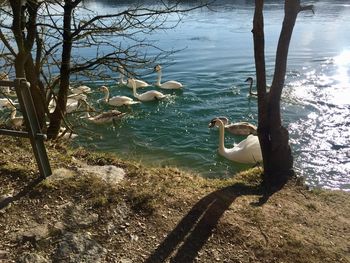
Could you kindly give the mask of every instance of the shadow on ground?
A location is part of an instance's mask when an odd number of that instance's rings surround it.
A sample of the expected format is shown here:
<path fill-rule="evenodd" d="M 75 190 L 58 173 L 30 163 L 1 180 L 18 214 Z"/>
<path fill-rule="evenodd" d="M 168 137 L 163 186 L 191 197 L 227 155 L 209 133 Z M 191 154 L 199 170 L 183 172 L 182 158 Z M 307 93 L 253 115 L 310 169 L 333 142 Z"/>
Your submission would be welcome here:
<path fill-rule="evenodd" d="M 25 186 L 16 194 L 12 196 L 4 198 L 5 199 L 0 200 L 0 210 L 1 210 L 7 207 L 7 206 L 13 202 L 18 200 L 31 192 L 39 183 L 45 179 L 46 178 L 39 176 L 41 177 L 39 177 L 35 179 L 30 182 Z"/>
<path fill-rule="evenodd" d="M 221 217 L 234 201 L 237 197 L 247 195 L 261 195 L 259 202 L 250 205 L 259 206 L 264 204 L 274 192 L 275 192 L 282 188 L 277 189 L 273 192 L 266 192 L 262 186 L 248 186 L 241 183 L 237 183 L 233 185 L 213 192 L 199 200 L 178 224 L 149 257 L 145 262 L 148 263 L 153 263 L 164 262 L 171 256 L 170 262 L 176 263 L 193 262 L 195 259 L 198 253 L 211 235 Z"/>

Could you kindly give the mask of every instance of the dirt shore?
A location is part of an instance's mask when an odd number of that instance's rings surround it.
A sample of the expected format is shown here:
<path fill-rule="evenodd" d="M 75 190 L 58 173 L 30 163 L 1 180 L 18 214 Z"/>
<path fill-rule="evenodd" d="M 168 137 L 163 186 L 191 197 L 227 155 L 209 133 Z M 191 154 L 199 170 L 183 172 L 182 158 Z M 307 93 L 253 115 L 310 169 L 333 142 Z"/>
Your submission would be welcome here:
<path fill-rule="evenodd" d="M 260 185 L 260 170 L 257 168 L 235 175 L 228 179 L 207 179 L 170 167 L 146 167 L 139 163 L 130 162 L 109 154 L 93 153 L 85 149 L 72 149 L 66 145 L 58 144 L 47 145 L 54 176 L 39 182 L 37 168 L 29 145 L 25 139 L 14 139 L 1 136 L 0 161 L 0 254 L 0 262 L 179 262 L 294 262 L 350 262 L 350 195 L 346 192 L 315 189 L 310 190 L 297 180 L 291 180 L 284 188 L 270 196 L 264 198 L 264 191 Z M 120 171 L 119 178 L 116 182 L 110 177 L 100 177 L 90 170 L 104 166 L 105 171 Z"/>

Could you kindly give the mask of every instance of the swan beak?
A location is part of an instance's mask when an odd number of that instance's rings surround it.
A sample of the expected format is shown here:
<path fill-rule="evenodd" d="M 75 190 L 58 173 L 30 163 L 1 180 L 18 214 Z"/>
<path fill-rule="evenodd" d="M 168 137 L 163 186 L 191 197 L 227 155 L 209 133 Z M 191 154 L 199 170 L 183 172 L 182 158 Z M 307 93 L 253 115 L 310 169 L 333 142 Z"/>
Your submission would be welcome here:
<path fill-rule="evenodd" d="M 216 120 L 214 119 L 208 124 L 208 128 L 213 128 L 215 126 L 216 122 Z"/>
<path fill-rule="evenodd" d="M 157 72 L 161 70 L 161 66 L 159 64 L 154 67 L 154 72 Z"/>

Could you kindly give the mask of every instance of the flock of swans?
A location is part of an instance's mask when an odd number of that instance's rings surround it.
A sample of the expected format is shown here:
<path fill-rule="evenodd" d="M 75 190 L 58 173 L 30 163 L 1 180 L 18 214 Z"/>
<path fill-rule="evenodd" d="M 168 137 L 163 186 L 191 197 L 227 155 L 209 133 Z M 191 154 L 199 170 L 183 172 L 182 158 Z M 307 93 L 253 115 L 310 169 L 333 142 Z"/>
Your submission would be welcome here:
<path fill-rule="evenodd" d="M 216 117 L 210 121 L 208 128 L 219 127 L 219 140 L 218 153 L 226 159 L 236 162 L 249 164 L 254 163 L 258 163 L 262 161 L 262 156 L 259 141 L 257 135 L 257 127 L 247 122 L 230 123 L 227 117 Z M 120 76 L 117 84 L 126 86 L 132 89 L 133 98 L 126 96 L 110 96 L 110 92 L 108 86 L 102 86 L 97 89 L 104 96 L 96 102 L 100 103 L 104 103 L 110 106 L 119 107 L 124 105 L 129 106 L 140 103 L 163 99 L 168 96 L 157 90 L 151 90 L 141 93 L 137 92 L 139 88 L 154 86 L 166 90 L 178 90 L 183 88 L 182 83 L 174 80 L 167 81 L 162 83 L 162 67 L 158 65 L 153 68 L 157 75 L 157 79 L 155 84 L 151 85 L 144 81 L 132 78 L 128 78 L 126 82 L 124 79 L 125 73 L 123 68 L 119 67 Z M 94 110 L 87 101 L 87 94 L 92 92 L 90 87 L 84 85 L 74 88 L 70 88 L 71 93 L 67 99 L 67 113 L 73 112 L 82 107 L 84 108 L 84 114 L 80 117 L 89 122 L 97 124 L 110 123 L 121 118 L 127 114 L 115 109 L 100 113 L 98 113 L 93 116 L 90 115 Z M 0 110 L 7 108 L 11 110 L 10 117 L 6 124 L 17 128 L 23 125 L 23 117 L 16 117 L 16 109 L 15 104 L 10 98 L 0 98 Z M 246 136 L 248 137 L 231 148 L 226 148 L 224 143 L 225 131 L 229 132 L 235 135 Z M 250 97 L 258 95 L 252 92 L 253 79 L 250 77 L 245 81 L 250 83 L 249 92 Z M 57 104 L 53 98 L 49 104 L 49 110 L 52 114 Z M 6 87 L 0 87 L 3 94 L 9 93 L 11 91 Z"/>

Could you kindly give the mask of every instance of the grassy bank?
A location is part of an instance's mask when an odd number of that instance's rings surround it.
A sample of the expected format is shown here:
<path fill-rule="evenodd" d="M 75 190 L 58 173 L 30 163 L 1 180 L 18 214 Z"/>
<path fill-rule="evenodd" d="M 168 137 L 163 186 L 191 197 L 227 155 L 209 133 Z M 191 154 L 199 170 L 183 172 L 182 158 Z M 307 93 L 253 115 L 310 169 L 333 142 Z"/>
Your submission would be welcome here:
<path fill-rule="evenodd" d="M 294 180 L 266 200 L 262 200 L 263 191 L 260 187 L 259 169 L 253 169 L 233 176 L 226 180 L 208 179 L 173 168 L 145 167 L 141 164 L 122 160 L 113 155 L 92 153 L 85 149 L 71 149 L 65 145 L 57 144 L 48 145 L 51 164 L 58 180 L 46 180 L 34 185 L 30 184 L 38 177 L 36 164 L 26 140 L 0 137 L 0 187 L 1 195 L 10 193 L 14 190 L 12 204 L 1 210 L 0 217 L 0 262 L 14 262 L 26 252 L 36 253 L 51 262 L 58 262 L 58 247 L 65 233 L 86 233 L 103 248 L 98 262 L 299 262 L 350 262 L 349 240 L 350 232 L 350 210 L 349 193 L 338 191 L 310 190 Z M 109 185 L 97 178 L 80 171 L 79 166 L 86 165 L 113 165 L 125 169 L 125 178 L 117 185 Z M 44 233 L 27 234 L 29 230 L 39 229 L 44 228 Z M 78 262 L 72 259 L 65 262 Z M 76 217 L 81 218 L 77 223 Z"/>

